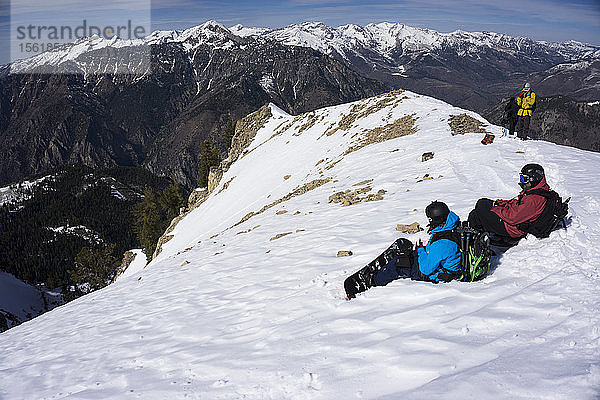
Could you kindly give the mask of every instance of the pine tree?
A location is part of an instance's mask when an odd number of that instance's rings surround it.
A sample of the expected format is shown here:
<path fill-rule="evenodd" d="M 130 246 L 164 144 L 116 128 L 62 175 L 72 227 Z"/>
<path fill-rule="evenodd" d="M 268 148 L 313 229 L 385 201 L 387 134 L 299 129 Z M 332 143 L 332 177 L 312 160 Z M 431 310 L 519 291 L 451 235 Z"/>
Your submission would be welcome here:
<path fill-rule="evenodd" d="M 179 214 L 180 208 L 185 206 L 186 202 L 183 191 L 180 184 L 173 179 L 172 183 L 169 186 L 162 190 L 158 198 L 158 203 L 161 210 L 164 215 L 167 222 L 168 223 Z"/>
<path fill-rule="evenodd" d="M 161 220 L 160 210 L 156 196 L 150 188 L 145 188 L 143 200 L 134 207 L 135 223 L 135 230 L 139 241 L 147 257 L 147 260 L 150 261 L 156 247 L 157 242 L 164 230 L 164 225 Z"/>
<path fill-rule="evenodd" d="M 115 244 L 98 249 L 87 247 L 82 248 L 75 258 L 75 265 L 74 269 L 69 271 L 70 276 L 84 293 L 88 293 L 92 291 L 97 290 L 109 284 L 119 264 L 118 259 L 113 255 Z"/>
<path fill-rule="evenodd" d="M 219 165 L 220 159 L 220 155 L 217 149 L 214 148 L 212 144 L 209 140 L 204 140 L 200 146 L 199 176 L 198 181 L 200 187 L 208 187 L 208 179 L 210 167 Z"/>

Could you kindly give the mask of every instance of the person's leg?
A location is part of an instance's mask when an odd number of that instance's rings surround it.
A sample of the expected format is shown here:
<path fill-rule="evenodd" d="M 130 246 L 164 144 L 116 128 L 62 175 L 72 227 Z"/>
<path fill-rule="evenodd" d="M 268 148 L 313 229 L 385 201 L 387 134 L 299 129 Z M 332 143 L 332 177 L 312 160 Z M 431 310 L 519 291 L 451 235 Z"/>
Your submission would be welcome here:
<path fill-rule="evenodd" d="M 517 137 L 521 139 L 523 139 L 523 135 L 524 123 L 523 117 L 518 117 L 518 120 L 516 125 Z"/>
<path fill-rule="evenodd" d="M 517 119 L 515 118 L 511 118 L 509 124 L 509 135 L 514 135 L 515 133 L 516 126 L 517 122 Z"/>
<path fill-rule="evenodd" d="M 373 277 L 373 286 L 384 286 L 391 282 L 399 277 L 396 265 L 398 258 L 399 257 L 395 257 L 381 268 Z"/>
<path fill-rule="evenodd" d="M 504 223 L 497 214 L 491 211 L 493 205 L 493 201 L 489 199 L 483 198 L 477 201 L 474 211 L 473 209 L 469 215 L 468 222 L 471 227 L 502 236 L 510 236 L 507 232 Z"/>
<path fill-rule="evenodd" d="M 384 286 L 394 280 L 401 278 L 410 278 L 412 274 L 412 267 L 415 256 L 414 252 L 412 249 L 412 243 L 404 238 L 402 243 L 403 247 L 394 258 L 378 271 L 373 278 L 374 286 Z M 409 245 L 410 243 L 410 247 L 406 247 Z"/>
<path fill-rule="evenodd" d="M 469 226 L 478 229 L 484 229 L 483 221 L 480 217 L 480 214 L 484 213 L 489 211 L 493 204 L 493 200 L 491 200 L 486 198 L 482 198 L 477 201 L 475 208 L 469 213 L 468 220 Z"/>
<path fill-rule="evenodd" d="M 411 280 L 420 281 L 429 281 L 427 277 L 421 272 L 419 268 L 418 257 L 415 257 L 414 263 L 412 264 L 411 273 L 411 277 L 410 275 Z"/>
<path fill-rule="evenodd" d="M 527 140 L 529 133 L 530 119 L 532 118 L 529 116 L 524 116 L 523 119 L 523 126 L 524 124 L 523 131 L 523 140 Z"/>
<path fill-rule="evenodd" d="M 405 253 L 399 256 L 396 265 L 396 270 L 399 278 L 411 278 L 414 261 L 416 258 L 416 251 L 413 251 L 411 246 L 411 249 Z"/>

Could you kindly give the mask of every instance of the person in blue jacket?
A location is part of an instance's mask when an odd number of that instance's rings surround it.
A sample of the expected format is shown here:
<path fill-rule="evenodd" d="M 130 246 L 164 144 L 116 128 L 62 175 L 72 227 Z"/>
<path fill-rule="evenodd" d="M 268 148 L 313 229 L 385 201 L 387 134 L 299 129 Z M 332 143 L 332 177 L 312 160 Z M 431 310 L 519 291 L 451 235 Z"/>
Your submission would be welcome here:
<path fill-rule="evenodd" d="M 435 200 L 426 208 L 425 213 L 429 220 L 428 231 L 431 235 L 427 245 L 418 244 L 415 250 L 407 257 L 396 257 L 378 271 L 373 278 L 374 286 L 384 286 L 397 278 L 409 278 L 413 280 L 435 282 L 448 282 L 454 279 L 458 279 L 462 275 L 460 265 L 461 258 L 460 251 L 456 242 L 452 240 L 451 231 L 460 225 L 460 219 L 455 213 L 451 212 L 446 204 Z"/>

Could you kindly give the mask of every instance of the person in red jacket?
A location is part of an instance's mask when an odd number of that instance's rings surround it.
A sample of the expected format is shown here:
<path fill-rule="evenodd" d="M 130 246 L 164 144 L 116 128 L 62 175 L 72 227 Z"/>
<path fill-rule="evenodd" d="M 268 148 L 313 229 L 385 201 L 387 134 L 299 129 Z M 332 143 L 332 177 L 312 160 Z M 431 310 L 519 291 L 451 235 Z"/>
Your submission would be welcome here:
<path fill-rule="evenodd" d="M 527 164 L 522 169 L 520 175 L 520 185 L 522 189 L 518 196 L 510 200 L 492 200 L 484 198 L 478 200 L 474 210 L 469 213 L 468 222 L 471 227 L 511 239 L 519 239 L 527 234 L 519 229 L 518 224 L 535 221 L 541 215 L 546 203 L 546 198 L 540 194 L 527 193 L 534 189 L 550 190 L 549 186 L 546 181 L 543 168 L 537 164 Z"/>

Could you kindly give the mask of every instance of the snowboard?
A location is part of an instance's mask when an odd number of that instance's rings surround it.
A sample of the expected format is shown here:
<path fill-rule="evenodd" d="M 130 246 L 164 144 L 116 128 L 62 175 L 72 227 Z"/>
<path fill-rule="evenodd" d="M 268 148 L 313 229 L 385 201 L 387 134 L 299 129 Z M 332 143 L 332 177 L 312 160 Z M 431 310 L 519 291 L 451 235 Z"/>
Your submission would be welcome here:
<path fill-rule="evenodd" d="M 487 145 L 493 143 L 495 136 L 496 135 L 490 134 L 486 134 L 484 138 L 482 139 L 481 143 L 485 145 Z"/>
<path fill-rule="evenodd" d="M 346 299 L 349 300 L 356 297 L 356 294 L 366 291 L 373 286 L 373 279 L 378 271 L 395 257 L 398 257 L 404 254 L 408 251 L 412 251 L 412 242 L 404 238 L 399 238 L 390 246 L 377 257 L 355 273 L 349 276 L 344 282 L 344 286 L 346 294 Z"/>

